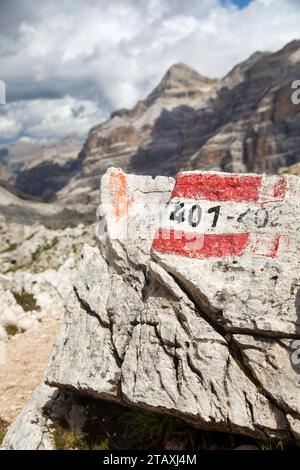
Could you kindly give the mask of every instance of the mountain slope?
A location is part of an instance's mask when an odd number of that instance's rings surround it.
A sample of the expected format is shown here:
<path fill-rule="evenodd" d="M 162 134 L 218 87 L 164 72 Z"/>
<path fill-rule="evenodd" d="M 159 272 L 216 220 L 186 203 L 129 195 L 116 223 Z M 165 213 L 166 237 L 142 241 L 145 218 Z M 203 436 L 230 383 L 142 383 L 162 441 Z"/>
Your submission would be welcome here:
<path fill-rule="evenodd" d="M 202 76 L 184 64 L 175 64 L 167 72 L 159 84 L 145 100 L 139 101 L 135 107 L 131 110 L 124 109 L 114 112 L 109 120 L 92 129 L 80 155 L 82 163 L 80 175 L 71 182 L 58 196 L 65 199 L 95 200 L 99 184 L 99 176 L 105 172 L 110 166 L 118 166 L 135 173 L 164 174 L 175 174 L 181 157 L 181 148 L 183 144 L 183 126 L 196 112 L 196 108 L 208 106 L 209 99 L 215 96 L 219 82 Z"/>
<path fill-rule="evenodd" d="M 89 225 L 95 221 L 95 210 L 85 205 L 68 206 L 57 203 L 46 203 L 28 195 L 0 180 L 0 219 L 5 218 L 6 223 L 12 223 L 28 225 L 33 225 L 37 223 L 42 224 L 52 229 L 63 229 L 67 227 L 73 227 L 79 224 Z"/>
<path fill-rule="evenodd" d="M 57 177 L 58 182 L 49 197 L 56 192 L 59 200 L 66 202 L 97 202 L 99 179 L 109 166 L 118 166 L 127 171 L 155 175 L 173 175 L 183 169 L 214 169 L 239 172 L 252 171 L 257 172 L 276 173 L 280 168 L 292 165 L 299 161 L 300 129 L 300 105 L 293 105 L 291 99 L 293 81 L 300 79 L 300 41 L 294 41 L 275 53 L 255 53 L 246 61 L 238 65 L 222 80 L 213 80 L 202 76 L 184 64 L 177 64 L 171 67 L 158 85 L 147 98 L 141 101 L 131 110 L 122 109 L 113 113 L 110 119 L 92 129 L 77 160 L 73 161 L 71 168 L 66 167 L 62 178 Z M 22 174 L 21 189 L 30 188 L 26 181 L 26 175 Z M 39 181 L 39 173 L 43 168 L 36 167 L 35 181 Z M 46 168 L 42 174 L 51 172 L 54 168 Z"/>
<path fill-rule="evenodd" d="M 21 140 L 14 144 L 10 144 L 0 145 L 0 179 L 8 181 L 22 191 L 45 200 L 50 200 L 58 190 L 67 184 L 72 174 L 77 172 L 80 166 L 77 158 L 82 146 L 82 141 L 76 134 L 72 134 L 65 137 L 57 142 L 53 142 L 42 145 L 38 143 Z"/>

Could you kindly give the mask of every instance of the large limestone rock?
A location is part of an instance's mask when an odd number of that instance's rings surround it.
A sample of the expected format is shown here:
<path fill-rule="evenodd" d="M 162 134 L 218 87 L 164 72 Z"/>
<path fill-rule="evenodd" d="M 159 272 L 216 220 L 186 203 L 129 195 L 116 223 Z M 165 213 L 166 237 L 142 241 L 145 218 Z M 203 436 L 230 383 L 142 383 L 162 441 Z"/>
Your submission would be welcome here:
<path fill-rule="evenodd" d="M 50 400 L 58 394 L 58 391 L 43 384 L 35 391 L 30 402 L 24 407 L 21 413 L 10 428 L 4 439 L 2 447 L 7 450 L 53 450 L 54 448 L 53 442 L 51 438 L 51 420 L 43 413 L 43 409 Z"/>
<path fill-rule="evenodd" d="M 20 414 L 8 431 L 2 444 L 2 448 L 8 450 L 55 450 L 55 431 L 62 422 L 69 427 L 70 431 L 75 433 L 80 436 L 84 435 L 84 428 L 87 424 L 88 418 L 87 410 L 80 404 L 79 399 L 71 394 L 67 394 L 63 391 L 41 384 L 34 392 L 29 403 L 25 405 Z"/>
<path fill-rule="evenodd" d="M 299 265 L 299 180 L 295 177 L 271 178 L 247 175 L 241 181 L 238 176 L 207 173 L 179 174 L 175 187 L 172 179 L 126 175 L 120 170 L 110 169 L 102 180 L 98 247 L 84 246 L 78 274 L 62 327 L 57 339 L 46 375 L 47 384 L 98 398 L 102 398 L 179 416 L 201 428 L 239 433 L 260 438 L 273 438 L 291 442 L 299 439 L 299 383 L 297 366 L 293 361 L 299 335 L 298 305 Z M 188 211 L 197 204 L 201 207 L 203 218 L 196 227 L 195 208 L 191 217 L 180 215 L 183 201 Z M 268 211 L 269 218 L 266 222 L 260 211 Z M 174 226 L 181 234 L 179 238 L 174 237 Z M 220 210 L 209 211 L 212 206 L 221 206 Z M 160 236 L 169 229 L 169 238 Z M 186 184 L 185 177 L 194 179 Z"/>
<path fill-rule="evenodd" d="M 266 334 L 277 337 L 300 336 L 300 241 L 298 233 L 300 226 L 300 179 L 293 176 L 275 176 L 235 175 L 216 173 L 186 172 L 178 175 L 176 184 L 158 236 L 153 245 L 153 257 L 187 289 L 194 299 L 206 312 L 209 317 L 229 332 L 248 332 L 252 330 L 259 334 Z"/>

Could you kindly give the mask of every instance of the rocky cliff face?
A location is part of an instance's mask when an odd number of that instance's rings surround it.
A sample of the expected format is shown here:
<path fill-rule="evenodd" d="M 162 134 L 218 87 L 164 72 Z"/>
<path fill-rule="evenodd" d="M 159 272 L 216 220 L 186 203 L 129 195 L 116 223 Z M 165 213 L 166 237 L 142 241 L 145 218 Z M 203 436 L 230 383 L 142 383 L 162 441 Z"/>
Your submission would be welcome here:
<path fill-rule="evenodd" d="M 77 158 L 82 146 L 82 141 L 77 135 L 73 134 L 67 136 L 59 141 L 42 145 L 25 141 L 21 141 L 15 144 L 0 146 L 0 179 L 8 181 L 21 191 L 27 194 L 46 200 L 52 199 L 57 191 L 67 184 L 71 178 L 80 169 L 80 162 Z"/>
<path fill-rule="evenodd" d="M 80 155 L 81 169 L 68 186 L 58 193 L 58 198 L 65 201 L 72 201 L 76 199 L 96 202 L 100 176 L 111 166 L 118 166 L 126 170 L 131 170 L 135 173 L 157 175 L 161 174 L 175 175 L 181 164 L 181 149 L 183 145 L 183 125 L 194 113 L 194 109 L 200 105 L 206 108 L 210 97 L 214 96 L 218 85 L 218 80 L 212 80 L 202 76 L 184 64 L 176 64 L 170 68 L 159 84 L 146 99 L 141 101 L 131 110 L 124 109 L 114 112 L 108 121 L 92 129 Z"/>
<path fill-rule="evenodd" d="M 300 336 L 299 313 L 299 241 L 295 227 L 299 227 L 299 205 L 300 179 L 294 176 L 267 176 L 192 172 L 178 175 L 175 186 L 173 178 L 126 175 L 120 170 L 110 169 L 102 179 L 98 233 L 99 243 L 97 247 L 84 246 L 80 265 L 63 323 L 55 345 L 46 375 L 47 385 L 98 399 L 103 399 L 178 417 L 202 429 L 231 432 L 263 439 L 280 440 L 287 443 L 300 443 L 299 365 L 296 359 Z M 51 431 L 55 425 L 55 417 L 49 418 L 49 396 L 52 410 L 57 405 L 63 415 L 69 411 L 49 388 L 41 388 L 11 429 L 4 442 L 5 448 L 54 448 Z M 33 437 L 30 443 L 29 430 Z"/>
<path fill-rule="evenodd" d="M 96 200 L 96 190 L 98 186 L 98 175 L 103 174 L 109 166 L 113 165 L 136 173 L 156 175 L 175 175 L 179 170 L 198 169 L 215 169 L 242 172 L 248 171 L 276 173 L 279 168 L 295 164 L 299 159 L 299 149 L 300 105 L 293 105 L 291 99 L 292 92 L 291 85 L 294 80 L 298 80 L 300 75 L 300 41 L 294 41 L 276 53 L 256 53 L 243 63 L 234 68 L 223 80 L 211 80 L 200 75 L 183 64 L 178 64 L 171 67 L 155 90 L 144 100 L 140 101 L 132 110 L 121 110 L 114 113 L 108 121 L 92 129 L 80 155 L 81 169 L 68 186 L 59 193 L 59 198 L 70 200 L 77 198 L 84 200 Z"/>

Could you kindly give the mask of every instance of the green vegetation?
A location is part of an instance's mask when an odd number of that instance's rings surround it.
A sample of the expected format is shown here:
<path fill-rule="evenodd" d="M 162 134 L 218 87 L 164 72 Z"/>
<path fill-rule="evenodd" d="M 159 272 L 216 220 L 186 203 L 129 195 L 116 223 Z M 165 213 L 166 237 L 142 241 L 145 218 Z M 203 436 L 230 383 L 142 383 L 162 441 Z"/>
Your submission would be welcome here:
<path fill-rule="evenodd" d="M 52 249 L 57 245 L 59 241 L 59 237 L 54 237 L 49 244 L 43 245 L 44 246 L 39 245 L 36 250 L 32 253 L 31 257 L 31 261 L 29 263 L 21 265 L 16 265 L 9 268 L 4 274 L 11 273 L 13 273 L 17 271 L 22 269 L 25 270 L 29 270 L 32 272 L 38 272 L 38 270 L 34 269 L 33 266 L 39 259 L 42 254 Z"/>
<path fill-rule="evenodd" d="M 12 291 L 13 296 L 14 296 L 17 303 L 22 307 L 24 311 L 30 311 L 34 310 L 39 311 L 41 310 L 41 307 L 37 304 L 35 299 L 32 293 L 28 293 L 23 289 L 21 293 L 16 292 Z"/>
<path fill-rule="evenodd" d="M 0 429 L 0 447 L 2 443 L 6 433 L 6 431 Z"/>
<path fill-rule="evenodd" d="M 5 435 L 5 431 L 1 431 L 0 429 L 0 445 L 1 445 L 4 439 Z"/>
<path fill-rule="evenodd" d="M 253 439 L 230 434 L 205 431 L 198 429 L 178 418 L 145 411 L 128 409 L 122 406 L 107 402 L 78 397 L 79 403 L 84 406 L 87 411 L 87 420 L 83 429 L 83 436 L 78 437 L 68 426 L 65 422 L 58 423 L 54 432 L 54 440 L 56 449 L 95 450 L 135 450 L 142 449 L 151 451 L 166 450 L 224 450 L 233 449 L 241 445 L 253 445 L 262 450 L 268 449 L 281 450 L 283 447 L 281 442 L 271 444 L 267 442 L 255 441 Z"/>
<path fill-rule="evenodd" d="M 0 447 L 3 441 L 8 427 L 8 423 L 7 423 L 0 418 Z"/>
<path fill-rule="evenodd" d="M 284 450 L 284 447 L 282 442 L 275 443 L 269 442 L 259 441 L 257 444 L 259 450 Z"/>
<path fill-rule="evenodd" d="M 84 440 L 75 435 L 72 431 L 61 426 L 57 426 L 54 432 L 53 437 L 55 445 L 55 450 L 88 450 L 88 447 Z"/>
<path fill-rule="evenodd" d="M 43 246 L 38 246 L 38 248 L 36 250 L 32 255 L 32 263 L 34 263 L 38 260 L 42 253 L 51 249 L 55 247 L 58 243 L 58 237 L 54 237 L 52 241 L 48 244 Z"/>
<path fill-rule="evenodd" d="M 54 441 L 56 450 L 109 450 L 109 438 L 105 438 L 97 443 L 91 445 L 84 439 L 79 437 L 73 432 L 69 429 L 61 427 L 63 426 L 58 425 L 55 429 L 53 436 Z"/>
<path fill-rule="evenodd" d="M 8 336 L 14 336 L 19 333 L 23 333 L 24 331 L 24 330 L 20 328 L 16 325 L 12 323 L 9 323 L 4 326 L 5 330 Z"/>

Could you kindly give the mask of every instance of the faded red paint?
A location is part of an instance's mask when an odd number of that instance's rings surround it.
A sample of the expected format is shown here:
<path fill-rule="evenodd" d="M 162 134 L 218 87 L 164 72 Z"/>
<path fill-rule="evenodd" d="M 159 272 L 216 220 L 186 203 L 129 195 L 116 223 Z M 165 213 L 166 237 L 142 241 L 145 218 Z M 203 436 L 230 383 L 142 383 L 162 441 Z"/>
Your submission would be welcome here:
<path fill-rule="evenodd" d="M 128 195 L 127 188 L 126 174 L 120 169 L 112 169 L 109 174 L 109 183 L 112 196 L 112 202 L 114 209 L 115 216 L 118 220 L 122 217 L 127 215 L 128 211 L 129 202 L 130 202 Z"/>
<path fill-rule="evenodd" d="M 261 204 L 274 203 L 278 203 L 283 201 L 286 195 L 287 189 L 287 179 L 283 176 L 278 176 L 271 180 L 267 180 L 263 183 L 260 196 L 258 203 Z"/>
<path fill-rule="evenodd" d="M 231 256 L 241 256 L 248 244 L 250 235 L 247 233 L 225 234 L 198 234 L 179 231 L 172 229 L 159 229 L 157 233 L 152 246 L 152 250 L 167 254 L 179 255 L 194 258 L 203 258 Z"/>
<path fill-rule="evenodd" d="M 269 238 L 265 238 L 262 236 L 258 234 L 254 234 L 254 236 L 255 240 L 253 240 L 252 245 L 252 251 L 254 254 L 266 257 L 275 258 L 277 255 L 282 237 L 281 238 L 280 234 L 275 234 L 271 239 Z"/>
<path fill-rule="evenodd" d="M 219 201 L 246 202 L 254 202 L 258 201 L 262 182 L 262 176 L 225 175 L 215 174 L 188 174 L 181 173 L 177 177 L 175 186 L 172 193 L 172 198 L 179 198 L 180 197 L 197 200 Z"/>
<path fill-rule="evenodd" d="M 274 185 L 273 190 L 274 188 L 274 197 L 277 198 L 284 198 L 286 193 L 286 179 L 283 177 L 279 178 L 278 178 Z"/>

